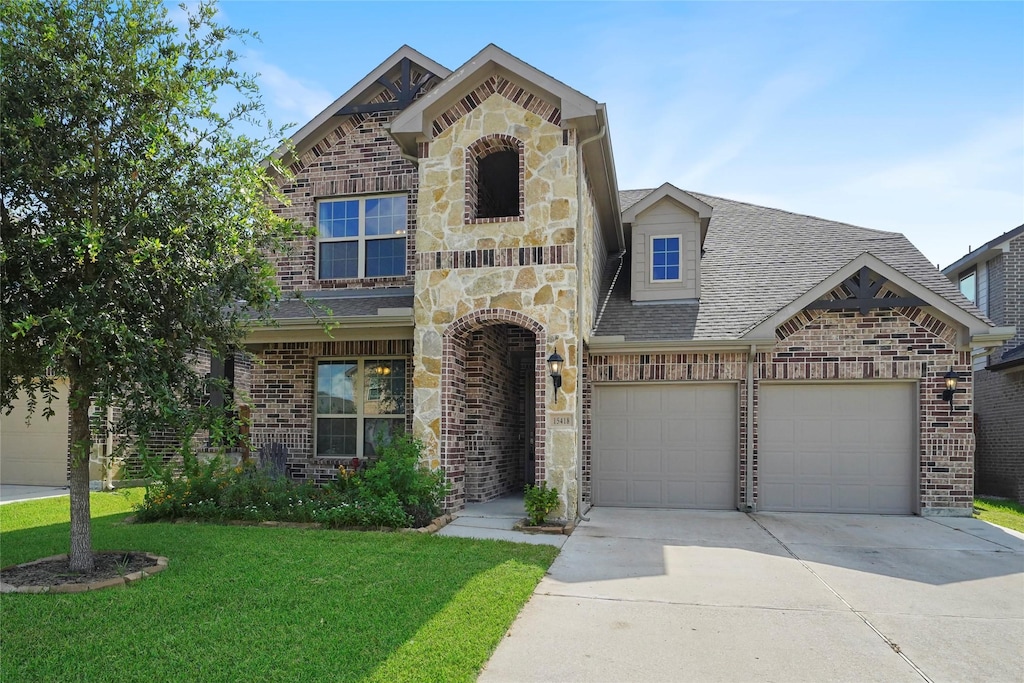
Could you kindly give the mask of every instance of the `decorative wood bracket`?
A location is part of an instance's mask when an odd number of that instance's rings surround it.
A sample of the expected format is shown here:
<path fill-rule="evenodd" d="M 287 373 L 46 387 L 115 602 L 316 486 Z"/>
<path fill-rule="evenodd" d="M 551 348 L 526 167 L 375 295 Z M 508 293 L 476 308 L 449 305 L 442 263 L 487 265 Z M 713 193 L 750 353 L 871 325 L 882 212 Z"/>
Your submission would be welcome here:
<path fill-rule="evenodd" d="M 395 96 L 396 100 L 385 102 L 362 104 L 351 104 L 344 107 L 334 114 L 334 116 L 342 116 L 400 110 L 409 106 L 430 80 L 434 78 L 434 74 L 429 72 L 424 73 L 415 83 L 411 82 L 411 60 L 407 57 L 400 61 L 401 71 L 398 81 L 394 82 L 383 76 L 376 81 Z"/>
<path fill-rule="evenodd" d="M 832 300 L 820 300 L 807 306 L 806 310 L 859 310 L 862 315 L 867 315 L 871 309 L 890 309 L 894 308 L 923 306 L 927 303 L 917 297 L 911 296 L 879 297 L 878 294 L 882 287 L 888 280 L 863 266 L 857 274 L 848 279 L 841 285 L 853 295 L 849 298 Z"/>

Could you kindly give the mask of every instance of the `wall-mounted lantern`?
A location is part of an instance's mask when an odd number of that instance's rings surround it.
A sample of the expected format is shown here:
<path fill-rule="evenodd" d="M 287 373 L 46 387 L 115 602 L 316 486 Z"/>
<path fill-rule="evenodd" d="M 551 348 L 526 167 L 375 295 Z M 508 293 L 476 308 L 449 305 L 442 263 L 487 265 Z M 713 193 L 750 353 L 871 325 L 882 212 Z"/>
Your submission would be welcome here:
<path fill-rule="evenodd" d="M 550 375 L 552 379 L 555 391 L 555 400 L 557 400 L 558 389 L 562 386 L 562 382 L 561 371 L 564 360 L 556 351 L 547 359 Z"/>
<path fill-rule="evenodd" d="M 957 373 L 951 370 L 944 375 L 946 389 L 942 393 L 942 400 L 948 401 L 950 406 L 950 410 L 953 411 L 953 404 L 955 393 L 966 391 L 965 390 L 957 388 L 959 377 Z"/>

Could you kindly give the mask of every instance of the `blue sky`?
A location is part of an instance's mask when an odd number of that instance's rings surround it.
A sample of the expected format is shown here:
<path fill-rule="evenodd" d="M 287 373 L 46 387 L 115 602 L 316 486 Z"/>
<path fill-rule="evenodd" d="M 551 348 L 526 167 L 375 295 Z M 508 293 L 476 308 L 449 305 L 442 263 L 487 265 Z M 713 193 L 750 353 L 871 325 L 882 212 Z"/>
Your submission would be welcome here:
<path fill-rule="evenodd" d="M 247 45 L 245 67 L 258 73 L 274 122 L 304 124 L 404 43 L 453 70 L 491 42 L 607 106 L 620 189 L 654 187 L 668 180 L 682 188 L 906 234 L 933 263 L 949 264 L 969 250 L 1024 222 L 1024 2 L 793 3 L 689 2 L 548 3 L 254 2 L 229 1 L 220 5 L 223 22 L 258 31 L 263 42 Z"/>

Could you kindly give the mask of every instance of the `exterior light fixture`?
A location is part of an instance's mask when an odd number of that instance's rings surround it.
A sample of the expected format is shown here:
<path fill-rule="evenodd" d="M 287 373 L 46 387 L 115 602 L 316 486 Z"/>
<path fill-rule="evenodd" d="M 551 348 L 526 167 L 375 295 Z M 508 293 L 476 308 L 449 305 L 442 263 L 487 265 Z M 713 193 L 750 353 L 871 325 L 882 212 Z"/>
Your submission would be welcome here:
<path fill-rule="evenodd" d="M 547 359 L 550 375 L 552 379 L 555 390 L 555 400 L 557 400 L 557 393 L 562 384 L 561 372 L 564 360 L 556 351 Z"/>
<path fill-rule="evenodd" d="M 379 364 L 374 368 L 375 374 L 385 376 L 390 374 L 391 370 L 390 366 L 383 364 Z"/>
<path fill-rule="evenodd" d="M 951 411 L 953 408 L 954 395 L 963 389 L 958 390 L 957 386 L 959 378 L 958 374 L 952 370 L 951 370 L 944 375 L 946 389 L 942 393 L 942 400 L 948 401 L 950 406 Z"/>

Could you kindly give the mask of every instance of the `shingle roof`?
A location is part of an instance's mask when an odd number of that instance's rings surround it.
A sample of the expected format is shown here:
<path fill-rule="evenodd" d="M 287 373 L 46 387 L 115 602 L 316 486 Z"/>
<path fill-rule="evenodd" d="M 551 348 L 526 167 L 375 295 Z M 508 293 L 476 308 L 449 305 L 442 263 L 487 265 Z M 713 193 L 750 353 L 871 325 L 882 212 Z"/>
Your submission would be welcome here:
<path fill-rule="evenodd" d="M 596 335 L 623 335 L 626 340 L 690 339 L 694 340 L 735 339 L 827 278 L 832 273 L 866 251 L 925 287 L 982 318 L 981 312 L 900 233 L 875 230 L 693 192 L 689 193 L 714 207 L 702 257 L 700 303 L 634 304 L 630 301 L 630 270 L 627 263 L 622 270 L 599 323 Z M 642 199 L 652 190 L 628 190 L 619 194 L 623 211 Z M 617 257 L 608 263 L 610 270 L 618 266 Z M 612 280 L 607 274 L 603 294 Z"/>
<path fill-rule="evenodd" d="M 349 317 L 377 315 L 380 308 L 413 308 L 413 291 L 409 288 L 397 288 L 385 290 L 339 290 L 303 293 L 303 298 L 291 298 L 280 301 L 273 313 L 274 320 L 310 319 L 316 317 L 322 317 L 332 319 Z"/>

